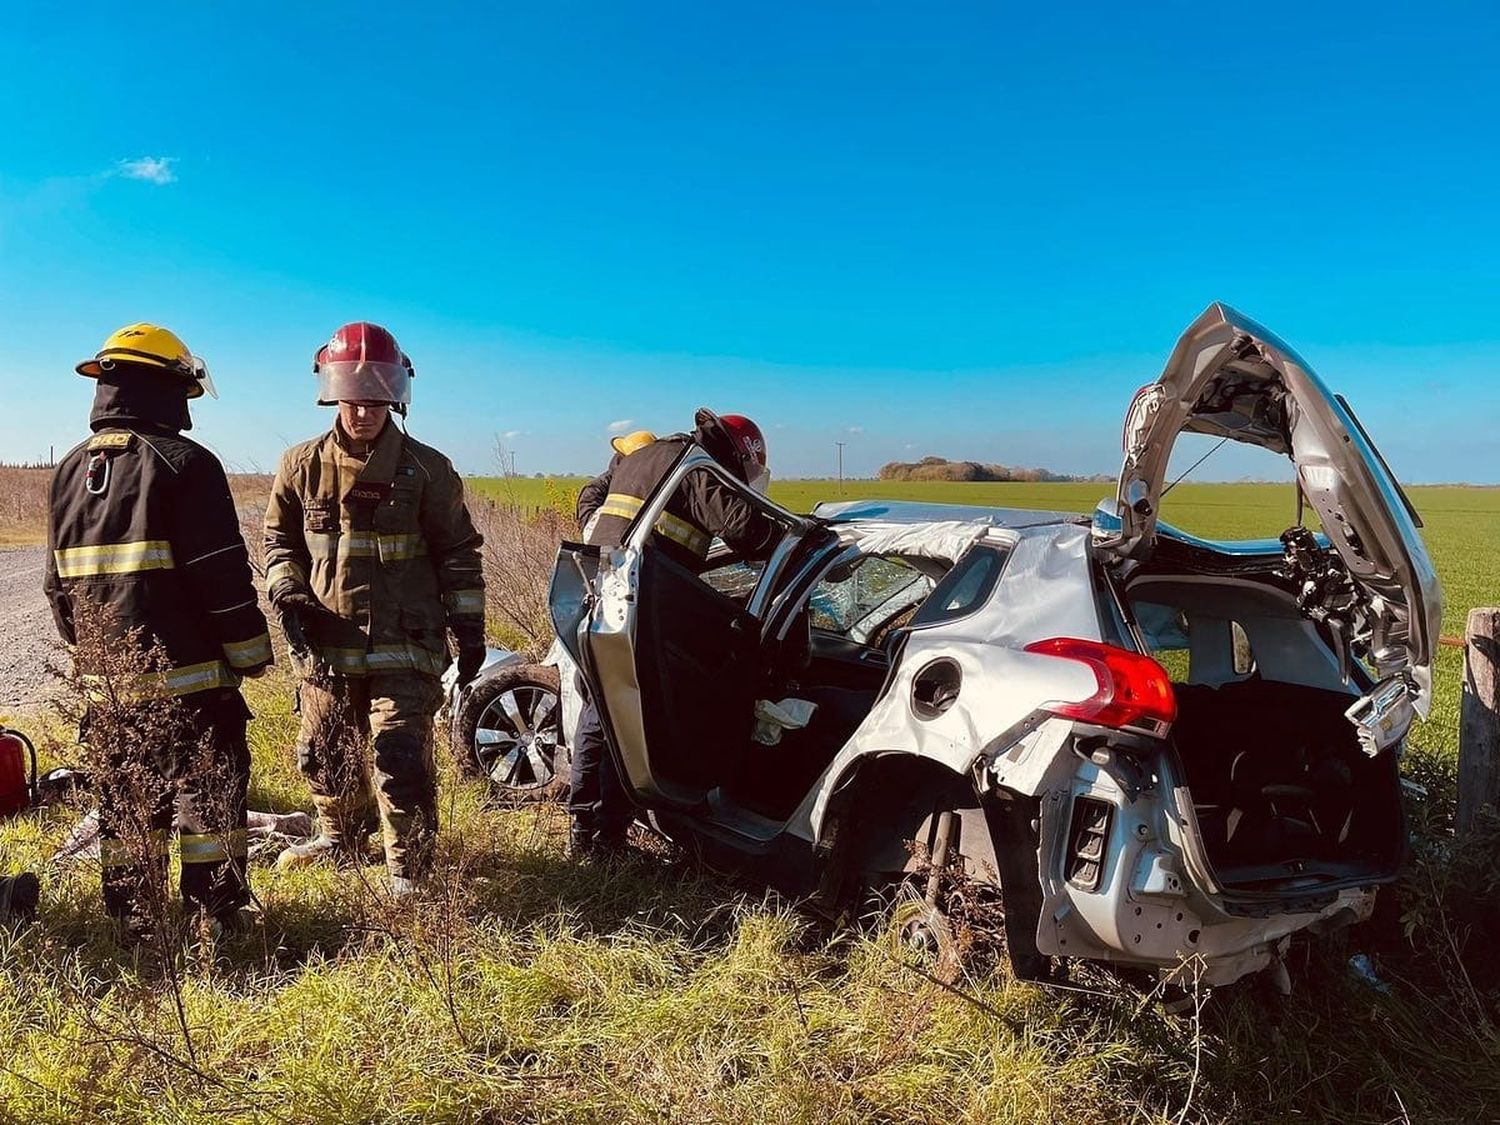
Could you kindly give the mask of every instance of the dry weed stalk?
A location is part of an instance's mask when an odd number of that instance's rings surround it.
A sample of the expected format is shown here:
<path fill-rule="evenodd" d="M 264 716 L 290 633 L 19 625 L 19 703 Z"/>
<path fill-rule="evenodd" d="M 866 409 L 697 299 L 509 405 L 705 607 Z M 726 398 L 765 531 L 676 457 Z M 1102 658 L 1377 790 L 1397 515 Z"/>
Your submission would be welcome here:
<path fill-rule="evenodd" d="M 355 867 L 366 933 L 388 941 L 402 960 L 416 971 L 441 1000 L 457 1041 L 467 1049 L 473 1042 L 462 1021 L 458 999 L 460 951 L 472 947 L 474 931 L 472 920 L 477 901 L 477 889 L 484 883 L 479 874 L 487 855 L 465 836 L 450 833 L 419 845 L 431 849 L 429 872 L 418 893 L 396 897 L 383 883 L 371 878 L 370 869 L 361 863 Z M 452 825 L 457 814 L 456 792 L 451 786 L 439 821 Z"/>
<path fill-rule="evenodd" d="M 171 665 L 164 650 L 138 627 L 123 628 L 112 608 L 81 595 L 75 598 L 73 663 L 64 674 L 67 690 L 53 708 L 79 731 L 78 754 L 100 803 L 101 825 L 107 821 L 111 838 L 101 840 L 100 881 L 109 867 L 143 876 L 118 883 L 130 900 L 123 938 L 151 958 L 165 992 L 150 979 L 136 997 L 148 1011 L 164 1001 L 170 1003 L 188 1070 L 197 1067 L 197 1052 L 184 1001 L 182 949 L 189 939 L 209 937 L 209 919 L 180 910 L 170 890 L 168 845 L 178 790 L 195 792 L 204 822 L 228 826 L 237 823 L 230 763 L 223 761 L 206 729 L 179 699 L 149 697 Z M 109 1033 L 150 1052 L 173 1054 L 138 1028 L 114 1027 Z M 225 827 L 216 841 L 228 853 L 237 845 L 233 828 Z"/>

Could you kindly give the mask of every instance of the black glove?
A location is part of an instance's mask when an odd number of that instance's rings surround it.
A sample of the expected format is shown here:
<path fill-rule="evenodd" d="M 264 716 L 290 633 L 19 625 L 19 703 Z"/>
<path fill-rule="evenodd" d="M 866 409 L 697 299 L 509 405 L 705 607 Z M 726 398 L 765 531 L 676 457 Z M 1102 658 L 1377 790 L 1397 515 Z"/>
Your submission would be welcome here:
<path fill-rule="evenodd" d="M 476 678 L 484 662 L 486 655 L 486 647 L 482 644 L 465 643 L 460 646 L 457 662 L 457 687 L 461 690 Z"/>
<path fill-rule="evenodd" d="M 306 587 L 290 579 L 283 579 L 272 586 L 269 596 L 293 661 L 305 675 L 316 662 L 316 654 L 305 630 L 308 621 L 328 612 Z"/>
<path fill-rule="evenodd" d="M 312 606 L 316 604 L 310 596 L 300 591 L 283 596 L 279 599 L 273 598 L 273 608 L 289 648 L 294 655 L 310 651 L 311 645 L 306 635 L 303 614 L 311 612 Z"/>
<path fill-rule="evenodd" d="M 268 597 L 273 607 L 280 610 L 297 606 L 310 608 L 320 605 L 306 584 L 293 577 L 283 577 L 272 585 L 268 591 Z"/>

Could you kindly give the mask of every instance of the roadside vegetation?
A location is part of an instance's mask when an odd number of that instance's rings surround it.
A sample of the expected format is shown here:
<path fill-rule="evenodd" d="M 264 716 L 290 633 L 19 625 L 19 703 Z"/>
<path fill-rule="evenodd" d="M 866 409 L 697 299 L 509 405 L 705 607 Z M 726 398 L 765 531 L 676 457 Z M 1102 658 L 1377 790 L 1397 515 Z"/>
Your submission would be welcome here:
<path fill-rule="evenodd" d="M 1281 999 L 1255 981 L 1204 996 L 1175 1016 L 1113 973 L 1081 967 L 1068 990 L 1017 984 L 983 932 L 969 933 L 975 954 L 950 983 L 879 933 L 834 933 L 775 896 L 719 877 L 649 839 L 624 863 L 578 868 L 563 860 L 564 816 L 558 807 L 489 808 L 482 788 L 444 764 L 440 877 L 434 895 L 416 909 L 391 902 L 380 870 L 275 872 L 263 857 L 251 869 L 265 921 L 256 934 L 215 944 L 190 934 L 171 954 L 123 952 L 100 915 L 97 863 L 46 864 L 87 802 L 0 823 L 0 871 L 45 870 L 41 921 L 0 938 L 0 1120 L 47 1121 L 677 1120 L 686 1121 L 1478 1121 L 1500 1117 L 1500 831 L 1457 852 L 1451 838 L 1460 653 L 1442 651 L 1433 718 L 1416 732 L 1406 771 L 1429 795 L 1412 805 L 1413 864 L 1376 925 L 1296 951 L 1293 996 Z M 554 542 L 565 533 L 577 481 L 473 481 L 489 549 L 494 634 L 517 648 L 546 644 L 540 613 Z M 1500 542 L 1500 490 L 1413 489 L 1448 596 L 1444 632 L 1460 634 L 1468 607 L 1500 600 L 1491 554 Z M 250 687 L 254 809 L 288 811 L 310 807 L 293 758 L 292 685 L 282 666 Z M 1166 518 L 1205 536 L 1275 535 L 1294 513 L 1287 486 L 1186 484 L 1171 495 Z M 845 494 L 1088 511 L 1109 488 L 1096 484 L 930 484 L 846 481 Z M 66 722 L 41 713 L 25 720 L 51 764 L 78 760 Z M 791 482 L 773 486 L 778 501 L 803 510 L 838 491 L 834 482 Z M 254 486 L 237 495 L 251 536 L 259 520 Z M 1350 968 L 1364 953 L 1375 978 Z"/>
<path fill-rule="evenodd" d="M 45 541 L 51 470 L 42 468 L 0 466 L 0 548 L 38 544 Z"/>

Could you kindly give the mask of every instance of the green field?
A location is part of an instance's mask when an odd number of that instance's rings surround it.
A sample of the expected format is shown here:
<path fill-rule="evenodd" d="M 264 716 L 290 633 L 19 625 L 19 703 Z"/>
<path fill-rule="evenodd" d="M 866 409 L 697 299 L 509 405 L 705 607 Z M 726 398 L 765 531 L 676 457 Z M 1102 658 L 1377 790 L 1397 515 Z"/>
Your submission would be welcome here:
<path fill-rule="evenodd" d="M 1406 771 L 1432 791 L 1414 811 L 1419 844 L 1393 931 L 1340 938 L 1297 955 L 1294 996 L 1281 1001 L 1252 984 L 1219 992 L 1202 1012 L 1171 1017 L 1107 972 L 1080 968 L 1072 992 L 1017 984 L 997 958 L 976 956 L 954 988 L 937 985 L 885 936 L 834 936 L 810 924 L 791 904 L 705 872 L 689 857 L 652 854 L 596 870 L 562 860 L 563 818 L 554 807 L 504 811 L 485 807 L 481 787 L 444 772 L 444 878 L 434 899 L 417 912 L 392 909 L 378 875 L 253 870 L 266 918 L 261 933 L 211 954 L 185 954 L 176 972 L 123 955 L 100 920 L 96 866 L 48 869 L 42 921 L 0 943 L 0 1121 L 375 1121 L 380 1120 L 1173 1122 L 1290 1120 L 1356 1122 L 1500 1120 L 1500 999 L 1493 949 L 1476 948 L 1462 909 L 1497 876 L 1492 852 L 1476 867 L 1443 844 L 1451 808 L 1460 662 L 1456 649 L 1442 650 L 1433 718 L 1416 732 Z M 1468 606 L 1499 603 L 1500 489 L 1412 489 L 1448 596 L 1444 631 L 1459 633 Z M 1169 497 L 1167 519 L 1199 534 L 1223 537 L 1276 535 L 1292 518 L 1289 486 L 1184 485 Z M 275 677 L 251 685 L 256 808 L 308 807 L 294 764 L 290 682 Z M 1088 511 L 1109 487 L 1090 484 L 847 484 L 843 495 Z M 2 870 L 41 868 L 76 814 L 62 809 L 0 824 Z M 476 488 L 523 508 L 566 505 L 579 481 L 484 481 Z M 839 491 L 831 481 L 776 484 L 777 500 L 803 511 Z M 1378 950 L 1384 992 L 1352 979 L 1346 959 L 1360 949 Z M 32 725 L 64 739 L 47 757 L 67 758 L 66 731 L 36 715 Z"/>

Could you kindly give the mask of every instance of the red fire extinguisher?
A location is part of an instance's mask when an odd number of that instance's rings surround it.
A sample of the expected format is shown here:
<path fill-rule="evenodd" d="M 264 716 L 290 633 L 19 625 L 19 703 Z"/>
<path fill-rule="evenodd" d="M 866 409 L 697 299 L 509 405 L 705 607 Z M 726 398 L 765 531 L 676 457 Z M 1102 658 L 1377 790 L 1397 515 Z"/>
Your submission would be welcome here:
<path fill-rule="evenodd" d="M 11 816 L 31 806 L 37 799 L 37 762 L 35 749 L 29 738 L 20 732 L 0 725 L 0 818 Z"/>

